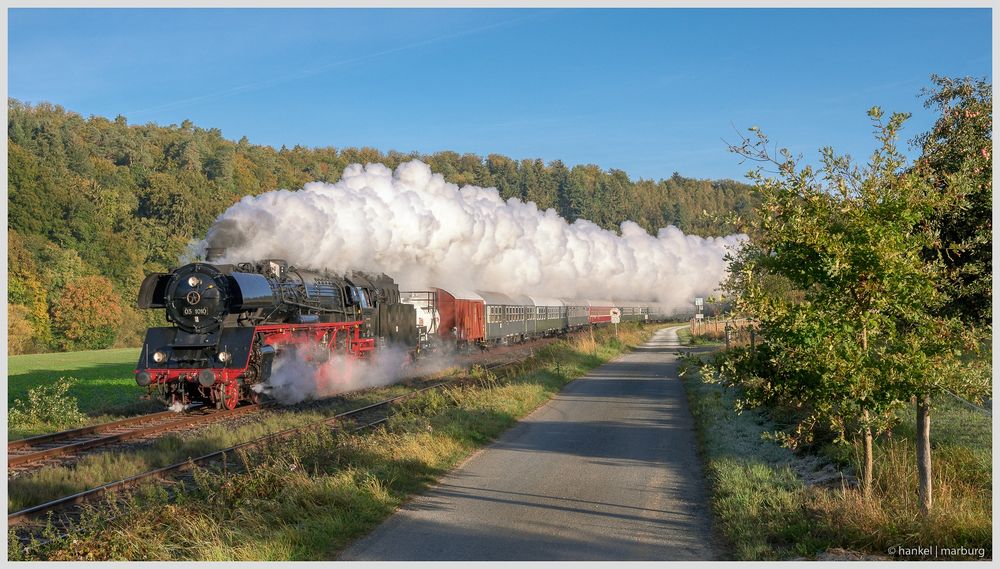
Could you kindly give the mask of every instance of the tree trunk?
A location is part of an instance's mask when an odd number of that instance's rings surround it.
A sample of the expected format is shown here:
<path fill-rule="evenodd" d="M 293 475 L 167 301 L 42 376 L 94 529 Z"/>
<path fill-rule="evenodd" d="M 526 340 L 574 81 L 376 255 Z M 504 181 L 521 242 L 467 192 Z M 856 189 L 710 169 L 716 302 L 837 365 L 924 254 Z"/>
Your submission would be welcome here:
<path fill-rule="evenodd" d="M 863 440 L 864 451 L 862 479 L 862 491 L 866 500 L 871 498 L 873 482 L 873 438 L 871 428 L 866 426 L 864 431 Z M 867 410 L 865 413 L 867 419 Z"/>
<path fill-rule="evenodd" d="M 917 396 L 916 408 L 917 416 L 916 443 L 918 478 L 918 494 L 921 512 L 925 516 L 929 515 L 932 508 L 932 474 L 930 436 L 930 396 L 925 394 Z"/>
<path fill-rule="evenodd" d="M 862 415 L 864 427 L 863 436 L 863 445 L 864 449 L 862 480 L 862 491 L 866 500 L 871 499 L 873 480 L 873 437 L 869 419 L 869 411 L 864 408 Z M 862 324 L 861 342 L 863 351 L 867 356 L 868 343 L 867 328 L 866 324 Z"/>

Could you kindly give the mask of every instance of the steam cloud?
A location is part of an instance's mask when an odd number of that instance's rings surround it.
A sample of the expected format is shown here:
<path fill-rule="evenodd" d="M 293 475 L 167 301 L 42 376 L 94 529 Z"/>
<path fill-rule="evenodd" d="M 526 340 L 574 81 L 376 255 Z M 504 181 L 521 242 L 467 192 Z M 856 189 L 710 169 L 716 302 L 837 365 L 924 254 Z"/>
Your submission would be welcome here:
<path fill-rule="evenodd" d="M 662 229 L 653 237 L 632 221 L 623 222 L 620 236 L 584 219 L 569 223 L 552 209 L 540 211 L 534 203 L 515 199 L 503 200 L 496 189 L 453 185 L 417 160 L 402 164 L 394 172 L 382 164 L 348 165 L 338 183 L 309 182 L 300 191 L 274 190 L 255 197 L 248 196 L 222 213 L 205 238 L 190 253 L 203 254 L 207 247 L 226 247 L 224 262 L 280 258 L 300 267 L 321 268 L 336 272 L 355 270 L 384 272 L 398 281 L 403 291 L 437 286 L 449 290 L 481 290 L 562 298 L 656 301 L 669 310 L 692 305 L 694 296 L 711 294 L 725 276 L 724 254 L 744 241 L 745 235 L 710 238 L 686 235 L 673 225 Z"/>
<path fill-rule="evenodd" d="M 417 365 L 409 363 L 409 355 L 404 349 L 388 348 L 379 351 L 373 361 L 362 360 L 342 354 L 335 354 L 319 359 L 307 349 L 291 349 L 282 350 L 274 361 L 270 378 L 266 383 L 254 385 L 254 389 L 286 405 L 312 399 L 317 399 L 370 387 L 389 385 L 405 378 L 438 371 L 452 365 L 446 356 L 431 357 Z"/>

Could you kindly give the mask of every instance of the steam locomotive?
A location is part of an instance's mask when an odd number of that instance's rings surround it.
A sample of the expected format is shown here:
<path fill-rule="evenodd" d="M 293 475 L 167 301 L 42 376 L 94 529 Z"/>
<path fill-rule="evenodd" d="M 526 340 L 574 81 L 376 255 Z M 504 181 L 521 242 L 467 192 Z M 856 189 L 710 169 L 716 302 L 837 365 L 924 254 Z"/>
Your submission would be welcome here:
<path fill-rule="evenodd" d="M 186 405 L 198 402 L 232 410 L 241 401 L 259 402 L 261 387 L 268 381 L 275 356 L 285 350 L 299 350 L 308 360 L 323 362 L 337 352 L 361 359 L 370 358 L 376 347 L 395 345 L 417 347 L 415 306 L 401 302 L 397 284 L 387 275 L 356 272 L 343 275 L 297 269 L 283 260 L 271 259 L 232 265 L 195 262 L 166 273 L 152 273 L 145 278 L 138 294 L 138 308 L 163 309 L 173 326 L 148 329 L 134 376 L 139 386 L 151 386 L 168 405 Z"/>

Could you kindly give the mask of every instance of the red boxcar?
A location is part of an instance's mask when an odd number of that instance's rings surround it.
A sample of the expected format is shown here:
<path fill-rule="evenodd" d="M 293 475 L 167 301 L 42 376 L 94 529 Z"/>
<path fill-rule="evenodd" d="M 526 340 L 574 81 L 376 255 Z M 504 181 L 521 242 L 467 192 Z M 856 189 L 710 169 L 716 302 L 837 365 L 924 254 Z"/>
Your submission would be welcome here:
<path fill-rule="evenodd" d="M 485 335 L 484 306 L 484 300 L 477 294 L 470 292 L 457 292 L 453 293 L 437 288 L 437 303 L 440 316 L 439 334 L 446 339 L 454 339 L 458 341 L 475 342 L 483 340 Z"/>

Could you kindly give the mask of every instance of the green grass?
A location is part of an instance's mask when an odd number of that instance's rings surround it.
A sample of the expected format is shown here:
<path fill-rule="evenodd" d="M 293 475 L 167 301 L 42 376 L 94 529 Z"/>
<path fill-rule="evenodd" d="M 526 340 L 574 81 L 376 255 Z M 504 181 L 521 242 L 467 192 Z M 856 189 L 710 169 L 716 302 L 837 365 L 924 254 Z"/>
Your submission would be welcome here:
<path fill-rule="evenodd" d="M 12 356 L 8 358 L 8 410 L 13 406 L 15 399 L 25 400 L 30 389 L 54 382 L 61 377 L 72 377 L 78 380 L 68 392 L 68 396 L 76 399 L 81 411 L 90 417 L 77 426 L 108 421 L 110 416 L 129 415 L 150 410 L 158 406 L 154 403 L 140 398 L 147 392 L 134 383 L 134 370 L 139 354 L 138 348 L 120 349 Z M 12 439 L 59 430 L 67 426 L 41 423 L 25 425 L 8 424 L 8 437 Z"/>
<path fill-rule="evenodd" d="M 882 553 L 897 545 L 926 544 L 947 547 L 981 548 L 989 555 L 992 549 L 992 451 L 991 418 L 987 415 L 968 408 L 946 394 L 934 398 L 931 420 L 933 510 L 928 518 L 922 517 L 917 497 L 917 479 L 915 442 L 915 412 L 912 405 L 900 413 L 901 420 L 890 437 L 880 437 L 874 446 L 873 499 L 865 502 L 857 491 L 820 493 L 813 496 L 812 507 L 839 544 L 853 549 Z M 827 453 L 857 470 L 861 453 L 857 446 Z"/>
<path fill-rule="evenodd" d="M 56 540 L 25 553 L 12 542 L 11 559 L 256 560 L 329 560 L 352 540 L 371 530 L 406 500 L 557 393 L 566 383 L 648 338 L 656 326 L 639 331 L 623 326 L 620 341 L 607 331 L 597 332 L 595 344 L 588 336 L 556 342 L 541 349 L 510 376 L 499 377 L 481 371 L 472 382 L 427 392 L 406 402 L 387 428 L 357 433 L 332 433 L 327 430 L 313 431 L 255 452 L 248 471 L 223 473 L 199 470 L 195 484 L 171 500 L 154 488 L 110 516 L 96 512 L 82 520 L 73 538 Z"/>
<path fill-rule="evenodd" d="M 119 349 L 11 356 L 8 360 L 8 406 L 17 398 L 25 398 L 29 389 L 54 380 L 61 376 L 71 376 L 81 380 L 69 393 L 79 401 L 80 409 L 85 412 L 104 412 L 113 407 L 131 404 L 145 391 L 134 383 L 134 370 L 139 354 L 138 348 Z"/>
<path fill-rule="evenodd" d="M 735 391 L 716 384 L 704 383 L 699 374 L 699 367 L 689 360 L 681 366 L 683 383 L 696 424 L 701 448 L 712 493 L 712 507 L 716 525 L 727 539 L 731 557 L 740 560 L 772 560 L 808 555 L 824 548 L 825 542 L 812 532 L 806 502 L 806 489 L 790 466 L 795 459 L 791 451 L 762 436 L 770 427 L 761 413 L 749 409 L 738 415 L 734 410 Z"/>
<path fill-rule="evenodd" d="M 834 547 L 896 560 L 891 548 L 925 546 L 982 549 L 988 557 L 992 552 L 992 442 L 990 417 L 958 403 L 946 395 L 935 399 L 932 423 L 934 509 L 929 519 L 921 516 L 918 503 L 914 437 L 915 423 L 913 408 L 906 409 L 891 437 L 882 437 L 875 443 L 873 499 L 866 500 L 857 489 L 806 487 L 790 467 L 796 459 L 792 452 L 761 436 L 776 427 L 758 410 L 746 410 L 738 415 L 734 409 L 735 389 L 702 382 L 696 362 L 689 361 L 682 378 L 694 416 L 712 490 L 712 504 L 717 526 L 728 541 L 731 557 L 741 560 L 766 560 L 816 556 Z M 820 453 L 847 470 L 856 471 L 861 451 L 856 446 L 826 446 Z"/>

